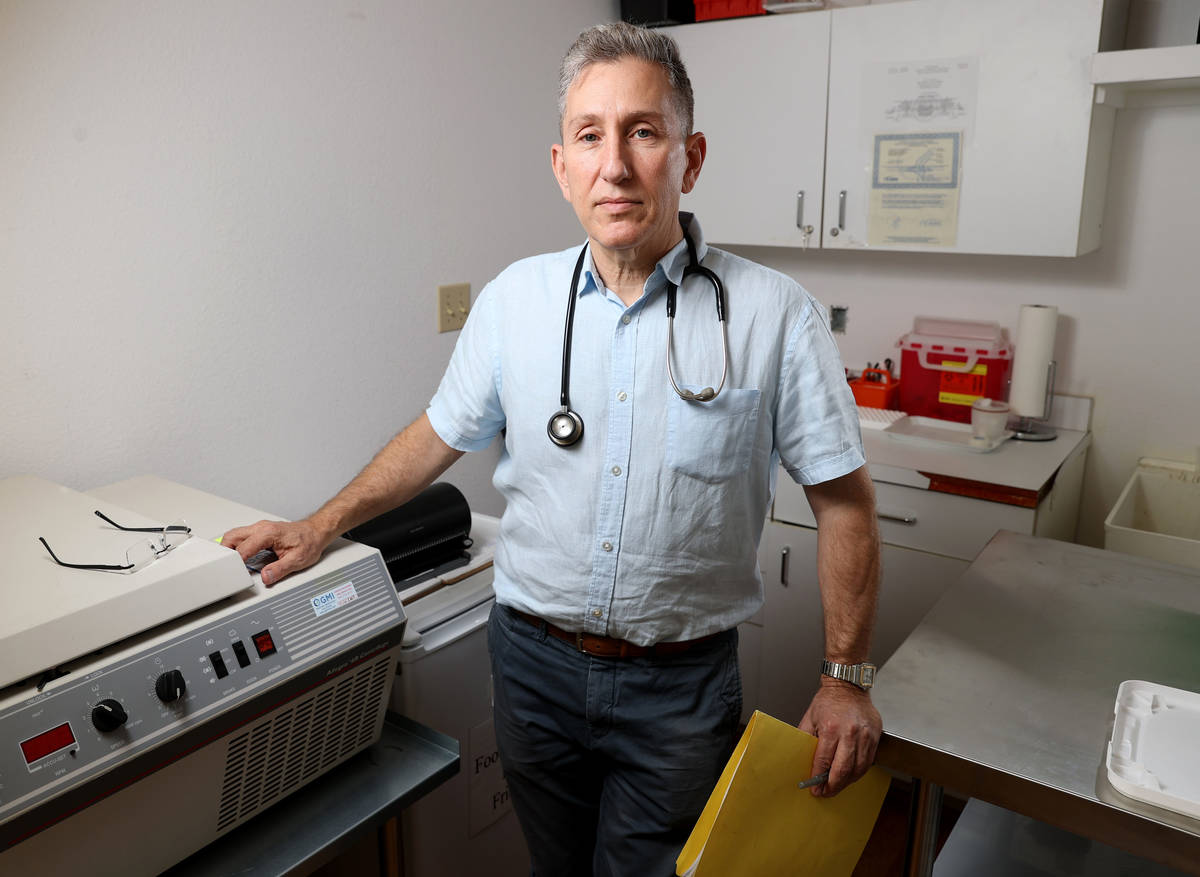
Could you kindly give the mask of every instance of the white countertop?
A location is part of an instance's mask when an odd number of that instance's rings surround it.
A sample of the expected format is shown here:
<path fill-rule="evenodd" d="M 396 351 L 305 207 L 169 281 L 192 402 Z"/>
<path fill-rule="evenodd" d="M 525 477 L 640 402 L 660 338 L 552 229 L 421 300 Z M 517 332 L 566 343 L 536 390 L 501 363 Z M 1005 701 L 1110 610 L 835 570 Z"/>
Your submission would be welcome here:
<path fill-rule="evenodd" d="M 991 484 L 1024 491 L 1040 492 L 1067 458 L 1078 448 L 1090 441 L 1090 433 L 1059 428 L 1056 439 L 1040 442 L 1009 440 L 993 451 L 984 453 L 962 448 L 935 445 L 925 446 L 892 438 L 880 430 L 863 429 L 863 443 L 870 473 L 874 480 L 925 488 L 930 486 L 930 475 Z"/>

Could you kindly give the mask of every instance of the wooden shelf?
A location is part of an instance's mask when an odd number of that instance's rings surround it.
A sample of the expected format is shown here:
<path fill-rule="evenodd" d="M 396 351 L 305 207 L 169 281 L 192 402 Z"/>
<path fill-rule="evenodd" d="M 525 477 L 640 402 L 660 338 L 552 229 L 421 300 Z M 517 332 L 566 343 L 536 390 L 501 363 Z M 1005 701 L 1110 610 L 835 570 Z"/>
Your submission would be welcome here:
<path fill-rule="evenodd" d="M 1178 46 L 1097 53 L 1092 57 L 1091 80 L 1097 87 L 1095 102 L 1116 107 L 1153 106 L 1191 104 L 1200 104 L 1200 45 Z"/>

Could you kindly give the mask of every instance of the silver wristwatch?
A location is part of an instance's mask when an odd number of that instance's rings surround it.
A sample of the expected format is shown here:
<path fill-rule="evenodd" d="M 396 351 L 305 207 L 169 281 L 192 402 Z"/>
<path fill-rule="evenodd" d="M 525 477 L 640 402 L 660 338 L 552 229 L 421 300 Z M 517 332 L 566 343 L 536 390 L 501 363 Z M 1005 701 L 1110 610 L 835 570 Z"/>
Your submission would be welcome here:
<path fill-rule="evenodd" d="M 849 682 L 864 690 L 868 690 L 873 686 L 876 666 L 870 663 L 846 664 L 834 663 L 824 659 L 821 668 L 821 673 L 842 681 Z"/>

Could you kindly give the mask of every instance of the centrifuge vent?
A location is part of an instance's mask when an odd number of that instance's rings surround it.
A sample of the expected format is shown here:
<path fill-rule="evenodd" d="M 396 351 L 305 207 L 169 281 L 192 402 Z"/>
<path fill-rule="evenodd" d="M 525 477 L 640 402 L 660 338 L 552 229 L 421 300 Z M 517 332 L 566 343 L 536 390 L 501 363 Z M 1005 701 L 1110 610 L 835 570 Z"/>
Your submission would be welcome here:
<path fill-rule="evenodd" d="M 239 731 L 228 743 L 222 794 L 217 815 L 218 833 L 248 818 L 373 742 L 378 722 L 387 701 L 389 673 L 393 672 L 391 658 L 385 657 L 350 674 L 325 683 L 303 699 L 290 704 Z"/>

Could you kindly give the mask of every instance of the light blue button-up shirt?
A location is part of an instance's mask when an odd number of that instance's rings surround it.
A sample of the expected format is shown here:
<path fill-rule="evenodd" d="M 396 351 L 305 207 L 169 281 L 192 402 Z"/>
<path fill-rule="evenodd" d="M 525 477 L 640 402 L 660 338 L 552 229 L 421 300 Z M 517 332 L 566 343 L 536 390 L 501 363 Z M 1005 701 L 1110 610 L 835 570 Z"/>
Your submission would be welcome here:
<path fill-rule="evenodd" d="M 495 590 L 498 602 L 539 616 L 562 627 L 621 638 L 643 645 L 694 638 L 732 627 L 756 613 L 764 597 L 755 556 L 780 461 L 797 483 L 814 484 L 847 474 L 864 464 L 856 409 L 823 308 L 789 277 L 705 244 L 697 220 L 689 226 L 701 263 L 718 274 L 726 288 L 730 362 L 725 388 L 713 402 L 685 402 L 670 388 L 666 366 L 667 330 L 665 301 L 667 278 L 679 284 L 689 256 L 682 241 L 661 259 L 631 307 L 601 285 L 589 252 L 577 291 L 570 373 L 570 403 L 586 424 L 581 441 L 567 449 L 552 444 L 546 423 L 559 409 L 563 331 L 569 286 L 579 248 L 518 261 L 481 291 L 427 413 L 435 432 L 452 448 L 467 451 L 484 449 L 504 429 L 504 447 L 493 480 L 506 502 L 495 559 Z M 672 365 L 679 386 L 693 391 L 720 382 L 723 350 L 712 285 L 693 276 L 678 292 Z"/>

